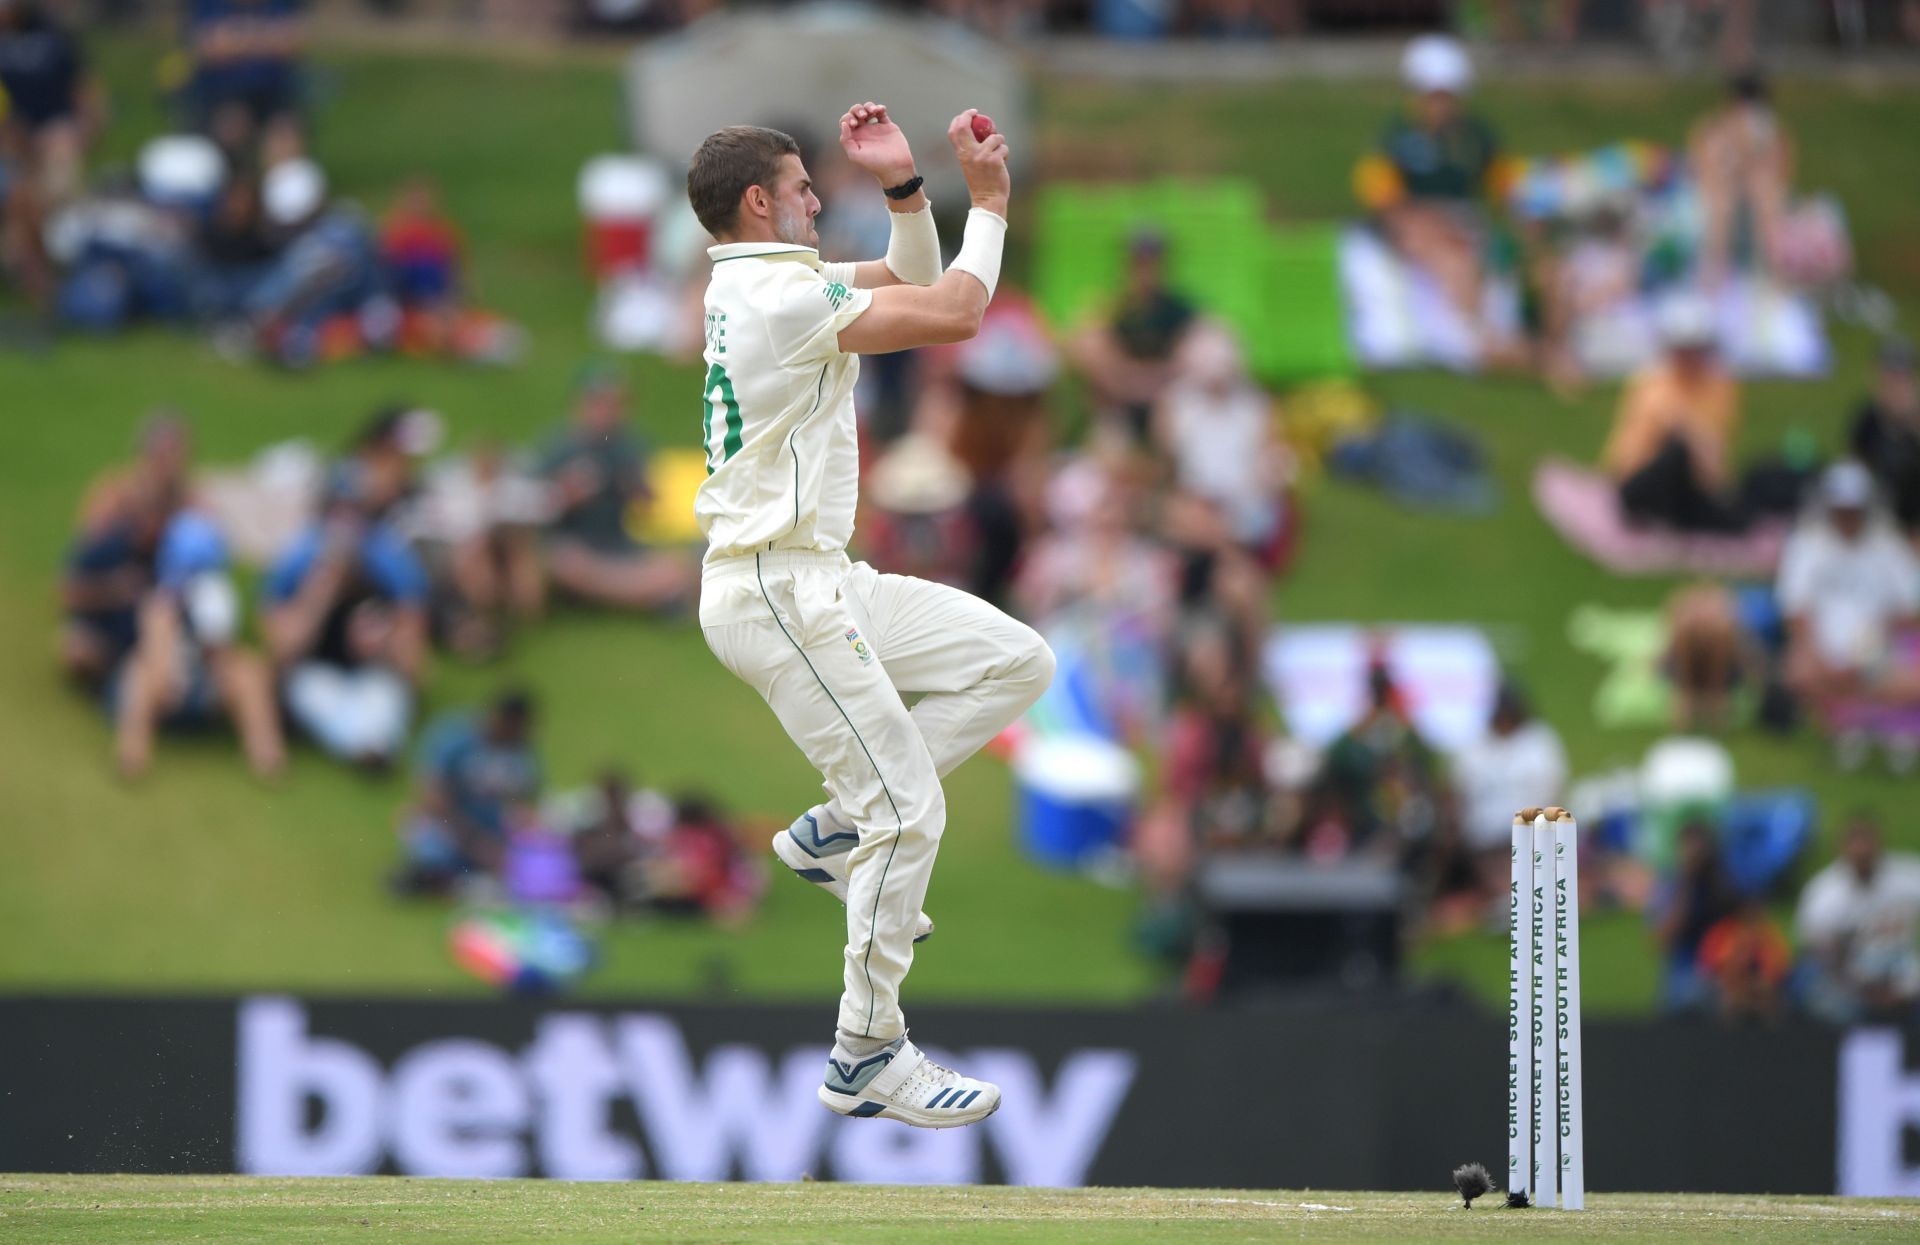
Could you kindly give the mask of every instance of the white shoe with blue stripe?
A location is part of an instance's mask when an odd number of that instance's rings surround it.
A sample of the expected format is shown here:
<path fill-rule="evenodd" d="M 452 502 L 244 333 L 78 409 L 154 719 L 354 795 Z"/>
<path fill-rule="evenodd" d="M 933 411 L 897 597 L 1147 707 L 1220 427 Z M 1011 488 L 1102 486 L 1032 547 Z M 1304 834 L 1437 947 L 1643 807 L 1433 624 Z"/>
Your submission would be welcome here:
<path fill-rule="evenodd" d="M 773 850 L 782 863 L 798 876 L 832 895 L 844 905 L 847 899 L 848 855 L 858 839 L 856 831 L 839 829 L 830 822 L 824 832 L 820 817 L 810 810 L 785 830 L 777 832 L 772 841 Z M 913 942 L 920 943 L 930 937 L 935 926 L 923 911 L 918 916 Z"/>
<path fill-rule="evenodd" d="M 904 1036 L 873 1056 L 857 1060 L 837 1048 L 829 1058 L 825 1082 L 817 1092 L 821 1102 L 836 1113 L 857 1118 L 889 1118 L 922 1128 L 952 1128 L 974 1123 L 992 1114 L 1001 1103 L 1001 1090 L 991 1083 L 966 1077 L 931 1060 Z"/>

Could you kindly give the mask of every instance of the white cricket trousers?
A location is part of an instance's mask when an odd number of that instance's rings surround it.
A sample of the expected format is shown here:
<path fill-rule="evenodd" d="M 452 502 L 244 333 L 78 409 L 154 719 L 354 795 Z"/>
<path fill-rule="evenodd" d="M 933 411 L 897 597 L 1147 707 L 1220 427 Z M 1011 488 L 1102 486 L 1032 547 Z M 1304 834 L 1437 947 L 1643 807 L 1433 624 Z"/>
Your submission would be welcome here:
<path fill-rule="evenodd" d="M 889 1040 L 906 1033 L 898 992 L 913 960 L 913 937 L 946 819 L 941 779 L 1023 713 L 1045 691 L 1054 670 L 1053 654 L 1036 632 L 982 600 L 947 585 L 878 572 L 839 553 L 776 552 L 715 561 L 704 572 L 699 616 L 707 644 L 725 666 L 762 695 L 857 827 L 860 842 L 849 854 L 848 933 L 838 1028 L 848 1035 Z M 910 711 L 902 695 L 920 695 Z"/>

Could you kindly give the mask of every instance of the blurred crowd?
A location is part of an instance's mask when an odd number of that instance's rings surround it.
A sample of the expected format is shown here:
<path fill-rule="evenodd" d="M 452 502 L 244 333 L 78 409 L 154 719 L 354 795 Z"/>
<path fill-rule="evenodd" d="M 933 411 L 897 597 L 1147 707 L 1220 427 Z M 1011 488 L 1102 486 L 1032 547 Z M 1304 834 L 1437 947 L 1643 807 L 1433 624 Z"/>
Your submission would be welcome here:
<path fill-rule="evenodd" d="M 1240 854 L 1377 868 L 1403 883 L 1420 930 L 1465 931 L 1505 919 L 1510 812 L 1564 797 L 1573 778 L 1562 739 L 1511 680 L 1497 688 L 1482 737 L 1444 751 L 1425 738 L 1388 663 L 1370 667 L 1361 713 L 1322 748 L 1288 736 L 1262 666 L 1285 576 L 1301 542 L 1299 417 L 1251 374 L 1245 340 L 1171 281 L 1168 235 L 1145 227 L 1128 239 L 1119 282 L 1083 322 L 1050 325 L 1034 300 L 1005 280 L 974 341 L 869 361 L 855 401 L 865 430 L 858 553 L 880 569 L 950 582 L 1012 609 L 1047 635 L 1062 671 L 1030 730 L 1066 719 L 1149 762 L 1125 851 L 1147 897 L 1142 945 L 1177 964 L 1201 953 L 1206 915 L 1194 888 L 1203 861 Z M 465 708 L 434 703 L 435 661 L 490 662 L 562 604 L 688 619 L 698 583 L 697 550 L 649 522 L 685 500 L 635 430 L 621 369 L 592 363 L 577 375 L 570 412 L 538 446 L 443 448 L 440 416 L 406 404 L 376 411 L 343 446 L 273 446 L 245 469 L 196 470 L 189 420 L 164 411 L 147 419 L 131 460 L 102 472 L 81 501 L 61 592 L 63 671 L 110 716 L 116 766 L 131 779 L 150 768 L 161 734 L 229 724 L 252 771 L 270 780 L 287 766 L 289 737 L 373 776 L 410 765 L 392 880 L 398 892 L 740 918 L 761 894 L 763 867 L 730 815 L 704 794 L 653 792 L 616 763 L 583 791 L 550 791 L 537 747 L 542 707 L 523 689 Z M 1846 435 L 1736 470 L 1742 395 L 1710 300 L 1745 275 L 1816 285 L 1823 274 L 1792 196 L 1793 141 L 1759 74 L 1742 69 L 1687 145 L 1700 227 L 1685 254 L 1653 250 L 1611 199 L 1545 215 L 1511 214 L 1507 164 L 1494 126 L 1471 107 L 1472 64 L 1458 43 L 1430 36 L 1408 49 L 1405 98 L 1355 172 L 1368 229 L 1433 282 L 1494 366 L 1529 368 L 1570 389 L 1595 370 L 1578 328 L 1638 300 L 1650 355 L 1625 386 L 1600 469 L 1629 525 L 1713 538 L 1790 525 L 1774 583 L 1695 582 L 1673 598 L 1657 665 L 1676 728 L 1699 733 L 1812 718 L 1848 764 L 1920 762 L 1920 393 L 1911 346 L 1890 338 Z M 68 323 L 104 331 L 143 316 L 203 325 L 226 348 L 296 366 L 380 348 L 489 359 L 511 356 L 512 332 L 470 305 L 460 234 L 425 179 L 407 184 L 379 223 L 332 199 L 306 139 L 302 20 L 290 0 L 196 0 L 184 26 L 178 131 L 147 148 L 134 183 L 90 186 L 82 172 L 106 111 L 78 41 L 34 0 L 0 0 L 0 85 L 6 88 L 3 261 L 30 298 Z M 1667 1003 L 1762 1018 L 1795 1006 L 1836 1018 L 1893 1012 L 1920 1002 L 1920 861 L 1887 850 L 1871 815 L 1852 819 L 1839 857 L 1804 886 L 1791 940 L 1769 913 L 1792 891 L 1794 858 L 1760 876 L 1731 866 L 1733 822 L 1720 805 L 1663 827 L 1657 851 L 1625 834 L 1591 836 L 1593 902 L 1647 910 L 1665 955 Z M 823 258 L 865 259 L 886 249 L 884 205 L 821 162 Z M 1284 29 L 1301 4 L 1131 5 L 1203 30 Z M 1484 290 L 1496 262 L 1527 286 L 1525 317 L 1489 316 Z M 1063 376 L 1085 396 L 1085 426 L 1062 429 L 1050 400 Z M 981 4 L 952 9 L 983 24 L 1016 23 L 1034 6 Z"/>
<path fill-rule="evenodd" d="M 1795 34 L 1853 47 L 1893 42 L 1920 43 L 1920 3 L 1910 0 L 1810 0 L 1786 23 L 1759 0 L 878 0 L 883 8 L 940 15 L 1009 42 L 1046 34 L 1138 41 L 1187 38 L 1245 41 L 1451 23 L 1479 30 L 1506 43 L 1536 42 L 1560 48 L 1586 37 L 1638 43 L 1663 56 L 1680 59 L 1709 53 L 1733 64 L 1750 57 L 1771 23 L 1785 25 Z M 587 33 L 637 33 L 673 29 L 727 6 L 724 0 L 481 0 L 456 11 L 504 30 L 561 30 Z M 438 11 L 434 0 L 369 0 L 370 6 L 385 14 Z"/>
<path fill-rule="evenodd" d="M 110 117 L 109 101 L 73 28 L 50 16 L 44 0 L 2 0 L 0 11 L 0 268 L 11 273 L 41 317 L 63 328 L 106 334 L 141 321 L 171 322 L 208 333 L 222 352 L 297 368 L 374 350 L 503 362 L 521 348 L 514 326 L 473 306 L 459 232 L 429 179 L 415 178 L 396 188 L 387 211 L 377 220 L 335 194 L 310 149 L 304 22 L 293 0 L 196 0 L 185 13 L 169 110 L 174 129 L 145 141 L 133 170 L 88 177 L 87 161 Z"/>
<path fill-rule="evenodd" d="M 657 547 L 639 536 L 650 504 L 649 451 L 627 424 L 627 392 L 616 368 L 595 364 L 578 378 L 573 412 L 539 446 L 520 452 L 489 445 L 434 460 L 442 426 L 434 412 L 400 406 L 376 412 L 334 456 L 319 455 L 302 442 L 271 447 L 244 471 L 196 470 L 189 421 L 170 411 L 146 419 L 132 460 L 103 471 L 82 498 L 62 586 L 60 651 L 67 679 L 102 706 L 112 722 L 115 764 L 131 780 L 152 766 L 158 737 L 230 726 L 254 774 L 271 782 L 287 765 L 289 734 L 377 779 L 412 763 L 417 790 L 401 814 L 397 890 L 534 903 L 592 900 L 623 909 L 699 912 L 730 918 L 749 909 L 760 888 L 760 867 L 741 852 L 732 821 L 705 795 L 666 796 L 640 788 L 616 765 L 585 792 L 548 791 L 535 749 L 537 717 L 530 695 L 509 690 L 481 710 L 448 710 L 428 719 L 434 662 L 490 663 L 556 604 L 684 618 L 697 588 L 697 555 L 683 547 Z M 257 584 L 251 610 L 241 588 Z"/>

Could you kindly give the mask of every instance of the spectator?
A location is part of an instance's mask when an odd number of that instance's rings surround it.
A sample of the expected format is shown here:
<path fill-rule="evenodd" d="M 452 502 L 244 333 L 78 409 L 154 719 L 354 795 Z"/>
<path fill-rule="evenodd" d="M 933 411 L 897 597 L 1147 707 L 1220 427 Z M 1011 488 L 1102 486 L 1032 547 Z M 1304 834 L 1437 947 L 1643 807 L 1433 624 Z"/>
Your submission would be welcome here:
<path fill-rule="evenodd" d="M 1819 709 L 1843 698 L 1902 704 L 1920 702 L 1920 672 L 1900 666 L 1893 643 L 1897 630 L 1920 624 L 1920 558 L 1873 507 L 1872 477 L 1859 463 L 1843 462 L 1830 467 L 1821 479 L 1817 509 L 1795 531 L 1783 552 L 1776 591 L 1788 634 L 1786 673 L 1788 686 Z"/>
<path fill-rule="evenodd" d="M 575 861 L 583 882 L 610 904 L 620 909 L 634 902 L 643 888 L 640 872 L 647 853 L 647 842 L 635 823 L 633 790 L 627 774 L 616 768 L 603 773 L 592 793 L 591 807 L 575 825 L 571 839 Z"/>
<path fill-rule="evenodd" d="M 885 571 L 960 586 L 968 584 L 980 560 L 981 532 L 967 504 L 974 488 L 969 472 L 936 434 L 915 431 L 906 433 L 886 448 L 875 461 L 862 491 L 861 547 L 875 566 Z"/>
<path fill-rule="evenodd" d="M 427 575 L 417 559 L 390 527 L 373 521 L 349 499 L 335 497 L 322 516 L 282 556 L 268 574 L 265 626 L 270 651 L 280 674 L 282 695 L 293 720 L 331 755 L 372 768 L 383 768 L 397 756 L 406 736 L 414 693 L 424 672 L 427 641 Z"/>
<path fill-rule="evenodd" d="M 305 23 L 299 15 L 299 0 L 190 0 L 186 23 L 187 52 L 192 66 L 187 103 L 196 128 L 212 137 L 234 159 L 250 163 L 256 156 L 263 169 L 300 156 L 304 149 L 300 102 L 300 63 L 305 43 Z"/>
<path fill-rule="evenodd" d="M 143 773 L 151 762 L 155 732 L 162 727 L 189 729 L 208 726 L 223 714 L 236 726 L 250 768 L 262 779 L 277 775 L 286 763 L 284 742 L 269 670 L 257 652 L 238 642 L 239 600 L 229 575 L 224 537 L 207 517 L 188 510 L 172 519 L 158 552 L 158 588 L 141 603 L 136 646 L 118 669 L 111 695 L 116 722 L 116 758 L 121 773 L 129 779 Z"/>
<path fill-rule="evenodd" d="M 0 0 L 0 265 L 15 266 L 29 295 L 42 305 L 52 298 L 55 273 L 42 241 L 43 225 L 52 211 L 81 191 L 85 151 L 101 124 L 105 96 L 87 70 L 82 48 L 70 32 L 45 13 L 41 0 Z"/>
<path fill-rule="evenodd" d="M 1722 862 L 1713 824 L 1698 819 L 1686 822 L 1678 832 L 1676 873 L 1664 881 L 1656 898 L 1657 934 L 1666 961 L 1661 990 L 1661 1006 L 1670 1011 L 1698 1010 L 1710 1004 L 1712 981 L 1703 974 L 1700 951 L 1707 932 L 1736 910 L 1740 898 Z"/>
<path fill-rule="evenodd" d="M 1301 0 L 1196 0 L 1192 5 L 1192 32 L 1204 37 L 1241 40 L 1270 38 L 1301 33 L 1306 20 L 1306 4 Z"/>
<path fill-rule="evenodd" d="M 717 808 L 702 796 L 684 795 L 677 798 L 674 826 L 646 867 L 647 902 L 656 910 L 667 914 L 713 917 L 726 923 L 743 919 L 764 889 L 765 875 L 759 861 L 742 852 L 737 836 Z"/>
<path fill-rule="evenodd" d="M 1360 849 L 1397 856 L 1417 850 L 1430 839 L 1442 818 L 1441 791 L 1433 754 L 1413 727 L 1388 669 L 1377 664 L 1369 671 L 1369 704 L 1365 714 L 1330 744 L 1320 782 L 1319 814 L 1309 832 L 1309 849 L 1324 855 Z"/>
<path fill-rule="evenodd" d="M 281 249 L 269 229 L 261 199 L 261 186 L 258 177 L 243 169 L 230 172 L 222 184 L 212 208 L 199 223 L 191 278 L 193 313 L 202 320 L 216 325 L 245 316 L 254 290 L 270 270 Z"/>
<path fill-rule="evenodd" d="M 627 389 L 624 380 L 609 367 L 590 367 L 579 384 L 572 421 L 551 436 L 539 468 L 552 489 L 554 518 L 548 530 L 544 558 L 549 579 L 561 592 L 590 603 L 644 611 L 663 611 L 683 607 L 697 590 L 698 565 L 678 551 L 648 549 L 632 536 L 628 525 L 634 511 L 651 501 L 646 475 L 647 451 L 626 426 Z"/>
<path fill-rule="evenodd" d="M 420 746 L 417 796 L 403 829 L 405 859 L 394 885 L 404 894 L 441 894 L 465 877 L 478 873 L 498 874 L 504 864 L 510 831 L 532 819 L 519 815 L 538 798 L 543 773 L 533 746 L 534 706 L 528 694 L 513 689 L 497 696 L 484 714 L 456 713 L 444 716 L 428 729 Z"/>
<path fill-rule="evenodd" d="M 972 489 L 964 508 L 976 543 L 972 562 L 959 586 L 990 601 L 1004 597 L 1032 534 L 1043 525 L 1050 436 L 1046 394 L 1058 370 L 1058 356 L 1037 307 L 1024 293 L 1003 283 L 985 315 L 980 333 L 964 344 L 920 351 L 922 386 L 913 424 L 944 441 L 971 475 Z"/>
<path fill-rule="evenodd" d="M 1149 440 L 1152 412 L 1173 379 L 1173 361 L 1197 314 L 1190 303 L 1168 287 L 1165 269 L 1166 240 L 1158 233 L 1144 232 L 1133 237 L 1129 250 L 1126 285 L 1107 319 L 1082 331 L 1070 345 L 1070 355 L 1092 388 L 1102 416 L 1120 421 L 1137 443 Z"/>
<path fill-rule="evenodd" d="M 1249 697 L 1249 689 L 1258 682 L 1248 654 L 1238 651 L 1235 634 L 1228 628 L 1203 623 L 1192 628 L 1181 651 L 1174 710 L 1167 726 L 1163 784 L 1189 840 L 1202 851 L 1227 850 L 1260 844 L 1272 831 L 1263 767 L 1265 737 Z"/>
<path fill-rule="evenodd" d="M 1155 430 L 1158 447 L 1171 463 L 1173 483 L 1181 490 L 1212 505 L 1232 543 L 1272 564 L 1278 562 L 1285 530 L 1285 492 L 1289 471 L 1287 456 L 1276 435 L 1276 413 L 1271 397 L 1250 380 L 1237 342 L 1225 327 L 1207 324 L 1188 332 L 1175 360 L 1176 375 L 1155 409 Z"/>
<path fill-rule="evenodd" d="M 1124 435 L 1110 429 L 1093 451 L 1062 468 L 1050 484 L 1049 509 L 1054 529 L 1037 541 L 1022 565 L 1013 589 L 1022 616 L 1032 622 L 1086 674 L 1103 725 L 1117 737 L 1140 740 L 1152 733 L 1164 708 L 1164 662 L 1177 617 L 1180 566 L 1170 552 L 1141 533 L 1128 451 L 1115 445 Z"/>
<path fill-rule="evenodd" d="M 351 355 L 369 343 L 370 330 L 384 345 L 399 325 L 390 303 L 384 317 L 361 316 L 384 292 L 375 241 L 365 221 L 351 207 L 330 202 L 326 175 L 312 160 L 288 159 L 268 169 L 262 180 L 261 199 L 273 260 L 248 291 L 245 307 L 249 337 L 242 344 L 287 367 L 306 367 L 320 360 Z"/>
<path fill-rule="evenodd" d="M 99 688 L 133 650 L 138 639 L 139 607 L 153 585 L 156 554 L 161 537 L 177 503 L 153 477 L 131 472 L 123 485 L 113 490 L 112 500 L 77 536 L 68 558 L 61 591 L 65 616 L 61 634 L 61 659 L 64 672 L 79 685 L 90 690 Z"/>
<path fill-rule="evenodd" d="M 1489 868 L 1483 856 L 1473 851 L 1457 818 L 1446 817 L 1439 820 L 1428 838 L 1412 855 L 1414 874 L 1425 908 L 1425 929 L 1430 933 L 1442 936 L 1464 932 L 1483 925 L 1493 910 L 1490 901 L 1506 895 L 1505 852 L 1496 867 Z"/>
<path fill-rule="evenodd" d="M 1853 455 L 1870 469 L 1892 506 L 1896 519 L 1909 538 L 1920 537 L 1920 385 L 1915 378 L 1916 352 L 1911 342 L 1894 338 L 1881 344 L 1874 392 L 1859 405 L 1851 430 L 1850 442 Z"/>
<path fill-rule="evenodd" d="M 1778 1017 L 1784 1008 L 1786 984 L 1792 968 L 1792 951 L 1787 939 L 1758 897 L 1743 897 L 1736 910 L 1713 925 L 1702 939 L 1699 951 L 1699 971 L 1710 984 L 1722 1017 L 1729 1020 L 1771 1020 Z"/>
<path fill-rule="evenodd" d="M 1527 27 L 1523 10 L 1529 8 L 1537 10 L 1540 33 L 1556 47 L 1569 47 L 1578 35 L 1584 0 L 1538 0 L 1537 4 L 1525 0 L 1492 0 L 1495 31 L 1502 42 L 1517 43 L 1524 41 Z"/>
<path fill-rule="evenodd" d="M 1709 581 L 1687 586 L 1674 592 L 1667 605 L 1668 645 L 1663 666 L 1673 689 L 1672 715 L 1675 728 L 1682 731 L 1725 730 L 1731 723 L 1732 695 L 1742 682 L 1757 676 L 1763 664 L 1743 627 L 1734 595 L 1722 584 Z"/>
<path fill-rule="evenodd" d="M 1465 47 L 1446 35 L 1425 35 L 1409 44 L 1402 61 L 1403 78 L 1412 95 L 1406 110 L 1388 123 L 1377 151 L 1360 160 L 1354 179 L 1362 205 L 1372 213 L 1387 240 L 1407 261 L 1431 275 L 1467 326 L 1488 346 L 1482 306 L 1487 225 L 1484 208 L 1499 168 L 1499 143 L 1493 130 L 1481 117 L 1466 108 L 1465 96 L 1473 81 L 1473 68 Z"/>
<path fill-rule="evenodd" d="M 1797 907 L 1796 932 L 1807 961 L 1809 1006 L 1819 1014 L 1839 1022 L 1894 1016 L 1920 1002 L 1920 857 L 1886 852 L 1880 824 L 1868 813 L 1855 814 L 1843 833 L 1839 857 L 1809 880 Z"/>
<path fill-rule="evenodd" d="M 422 175 L 406 181 L 380 225 L 379 244 L 383 289 L 396 301 L 400 318 L 396 344 L 402 352 L 417 356 L 447 356 L 477 362 L 505 362 L 516 356 L 524 342 L 519 327 L 471 305 L 463 260 L 463 241 L 460 230 L 444 210 L 436 184 Z"/>
<path fill-rule="evenodd" d="M 1717 361 L 1710 311 L 1703 300 L 1679 295 L 1664 304 L 1659 317 L 1666 358 L 1634 378 L 1624 391 L 1603 455 L 1603 465 L 1617 483 L 1623 511 L 1634 522 L 1661 525 L 1684 531 L 1738 532 L 1746 521 L 1732 494 L 1729 458 L 1740 414 L 1739 386 Z"/>
<path fill-rule="evenodd" d="M 435 632 L 455 655 L 480 660 L 497 654 L 510 621 L 534 620 L 545 611 L 545 585 L 538 552 L 537 529 L 547 516 L 547 488 L 520 472 L 499 448 L 487 444 L 462 459 L 443 462 L 429 470 L 416 503 L 406 510 L 405 531 L 420 549 L 431 576 Z"/>
<path fill-rule="evenodd" d="M 1453 756 L 1451 769 L 1466 845 L 1496 873 L 1507 866 L 1510 851 L 1512 815 L 1515 809 L 1559 802 L 1569 776 L 1568 758 L 1560 736 L 1550 723 L 1534 715 L 1525 695 L 1513 682 L 1501 683 L 1484 737 Z"/>
<path fill-rule="evenodd" d="M 1722 282 L 1744 257 L 1752 267 L 1768 268 L 1774 256 L 1787 207 L 1794 160 L 1793 143 L 1772 108 L 1766 80 L 1756 69 L 1747 68 L 1729 79 L 1727 102 L 1695 124 L 1689 138 L 1688 157 L 1704 219 L 1699 261 L 1701 277 L 1710 289 Z"/>
<path fill-rule="evenodd" d="M 417 175 L 403 185 L 380 225 L 380 249 L 396 297 L 406 308 L 437 311 L 453 307 L 459 299 L 463 243 L 460 231 L 444 211 L 436 185 L 428 178 Z"/>
<path fill-rule="evenodd" d="M 188 502 L 190 493 L 191 431 L 183 417 L 171 409 L 159 408 L 143 418 L 136 440 L 136 458 L 130 463 L 102 471 L 89 483 L 80 507 L 78 525 L 82 531 L 96 530 L 116 520 L 142 497 L 150 500 L 168 514 Z"/>

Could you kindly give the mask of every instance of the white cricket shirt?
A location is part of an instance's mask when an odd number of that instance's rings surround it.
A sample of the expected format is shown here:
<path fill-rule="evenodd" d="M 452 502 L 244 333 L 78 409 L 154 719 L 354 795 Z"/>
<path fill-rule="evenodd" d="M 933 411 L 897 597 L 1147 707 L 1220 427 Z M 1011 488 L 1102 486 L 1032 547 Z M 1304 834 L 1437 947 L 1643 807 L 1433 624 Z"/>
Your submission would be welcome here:
<path fill-rule="evenodd" d="M 851 265 L 822 265 L 815 249 L 775 243 L 733 243 L 709 247 L 714 266 L 705 297 L 703 438 L 709 475 L 696 495 L 695 517 L 708 542 L 707 560 L 774 551 L 843 551 L 852 536 L 857 498 L 859 458 L 853 392 L 858 375 L 858 357 L 840 352 L 836 336 L 870 305 L 871 292 L 850 287 Z"/>

